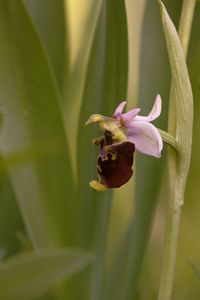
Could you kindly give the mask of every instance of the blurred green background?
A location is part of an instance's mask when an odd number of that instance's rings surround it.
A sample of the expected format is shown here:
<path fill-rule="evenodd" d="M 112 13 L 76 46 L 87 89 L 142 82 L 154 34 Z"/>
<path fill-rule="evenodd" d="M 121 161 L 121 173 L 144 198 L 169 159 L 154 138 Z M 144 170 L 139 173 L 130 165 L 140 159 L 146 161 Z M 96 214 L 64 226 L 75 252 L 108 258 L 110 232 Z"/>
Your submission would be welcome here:
<path fill-rule="evenodd" d="M 166 209 L 168 198 L 167 165 L 167 145 L 160 160 L 136 153 L 133 178 L 124 186 L 116 190 L 98 194 L 90 189 L 88 182 L 96 177 L 96 160 L 98 151 L 91 143 L 91 139 L 101 134 L 97 128 L 84 127 L 86 120 L 93 113 L 111 115 L 118 103 L 127 99 L 127 108 L 141 107 L 143 115 L 148 114 L 158 93 L 162 96 L 163 104 L 162 113 L 156 125 L 162 129 L 167 130 L 168 101 L 170 86 L 170 70 L 159 9 L 157 1 L 107 0 L 28 0 L 22 1 L 0 0 L 0 102 L 1 122 L 0 145 L 1 152 L 0 163 L 0 259 L 2 263 L 0 267 L 0 299 L 80 299 L 103 300 L 156 299 L 159 283 Z M 192 157 L 180 230 L 173 299 L 200 299 L 200 280 L 191 265 L 191 260 L 196 266 L 200 266 L 200 206 L 199 179 L 200 159 L 199 154 L 200 136 L 200 5 L 197 1 L 195 12 L 187 61 L 194 97 L 194 123 Z M 165 0 L 164 3 L 174 23 L 178 27 L 182 1 Z M 30 260 L 19 256 L 30 251 L 33 255 Z M 30 275 L 24 278 L 23 272 Z"/>

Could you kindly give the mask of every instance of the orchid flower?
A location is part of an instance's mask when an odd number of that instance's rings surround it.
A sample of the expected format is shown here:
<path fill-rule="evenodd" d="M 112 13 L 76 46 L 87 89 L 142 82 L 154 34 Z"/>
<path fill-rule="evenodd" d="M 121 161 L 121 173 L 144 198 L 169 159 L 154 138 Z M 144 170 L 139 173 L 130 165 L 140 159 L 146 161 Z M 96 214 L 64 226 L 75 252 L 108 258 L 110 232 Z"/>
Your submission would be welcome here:
<path fill-rule="evenodd" d="M 128 181 L 131 177 L 133 173 L 132 168 L 134 151 L 136 150 L 142 153 L 156 157 L 160 157 L 163 146 L 163 141 L 157 128 L 152 124 L 150 122 L 158 118 L 161 112 L 162 101 L 160 95 L 157 95 L 152 109 L 148 116 L 139 116 L 140 108 L 136 108 L 131 110 L 126 113 L 122 113 L 126 103 L 125 101 L 120 103 L 116 109 L 112 117 L 108 117 L 96 114 L 90 116 L 86 124 L 94 123 L 98 122 L 101 130 L 104 132 L 104 136 L 93 140 L 93 143 L 100 145 L 100 151 L 98 159 L 98 167 L 97 169 L 99 177 L 99 181 L 98 182 L 94 180 L 90 182 L 90 185 L 97 190 L 103 190 L 114 187 L 119 187 Z"/>

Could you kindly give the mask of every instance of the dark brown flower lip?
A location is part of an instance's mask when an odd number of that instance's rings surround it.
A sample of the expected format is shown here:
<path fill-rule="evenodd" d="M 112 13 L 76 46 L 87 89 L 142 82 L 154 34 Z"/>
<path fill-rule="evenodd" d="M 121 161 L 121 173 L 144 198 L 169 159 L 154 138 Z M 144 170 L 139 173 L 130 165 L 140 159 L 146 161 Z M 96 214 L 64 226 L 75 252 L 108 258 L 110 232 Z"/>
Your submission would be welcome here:
<path fill-rule="evenodd" d="M 98 159 L 98 167 L 97 169 L 101 184 L 106 186 L 108 188 L 116 188 L 121 186 L 127 182 L 132 176 L 133 172 L 132 168 L 133 162 L 133 156 L 135 149 L 134 144 L 128 141 L 118 143 L 114 143 L 112 138 L 112 134 L 108 131 L 106 131 L 104 137 L 101 141 L 100 146 L 101 147 L 100 152 Z"/>

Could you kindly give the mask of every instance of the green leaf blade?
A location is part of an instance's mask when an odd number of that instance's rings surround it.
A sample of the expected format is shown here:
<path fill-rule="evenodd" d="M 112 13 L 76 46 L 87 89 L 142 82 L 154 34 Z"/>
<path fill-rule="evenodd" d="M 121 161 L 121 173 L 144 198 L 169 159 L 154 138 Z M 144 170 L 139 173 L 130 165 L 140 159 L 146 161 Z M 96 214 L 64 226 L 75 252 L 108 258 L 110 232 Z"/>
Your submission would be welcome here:
<path fill-rule="evenodd" d="M 170 64 L 171 68 L 172 80 L 172 85 L 174 90 L 174 94 L 172 96 L 176 106 L 176 110 L 177 126 L 176 137 L 180 147 L 180 152 L 181 158 L 180 167 L 181 179 L 184 190 L 189 169 L 191 153 L 192 139 L 193 113 L 193 98 L 191 86 L 188 72 L 185 60 L 185 57 L 178 34 L 164 6 L 161 1 L 159 1 L 161 9 L 163 26 L 164 31 L 166 40 Z"/>
<path fill-rule="evenodd" d="M 69 67 L 69 61 L 68 36 L 66 17 L 65 11 L 66 11 L 65 5 L 65 1 L 43 0 L 44 1 L 36 0 L 25 0 L 26 6 L 31 16 L 35 26 L 40 34 L 41 40 L 46 50 L 55 75 L 60 91 L 62 91 L 66 73 Z"/>
<path fill-rule="evenodd" d="M 1 21 L 0 38 L 2 46 L 0 50 L 0 73 L 1 81 L 0 86 L 1 94 L 0 105 L 5 117 L 1 135 L 1 151 L 8 170 L 29 235 L 36 249 L 52 246 L 67 244 L 72 226 L 73 218 L 71 209 L 73 205 L 73 179 L 61 111 L 59 97 L 43 50 L 24 6 L 21 1 L 1 1 L 0 6 L 0 17 Z"/>
<path fill-rule="evenodd" d="M 111 205 L 112 191 L 108 191 L 101 193 L 96 192 L 90 188 L 89 183 L 91 180 L 97 178 L 96 164 L 99 149 L 95 149 L 95 146 L 90 143 L 92 139 L 102 134 L 96 126 L 86 126 L 84 125 L 91 114 L 98 113 L 110 116 L 112 115 L 117 105 L 126 98 L 128 69 L 128 49 L 127 26 L 125 6 L 123 1 L 108 0 L 110 1 L 103 1 L 99 18 L 95 32 L 88 63 L 82 101 L 80 114 L 77 155 L 78 167 L 79 198 L 82 199 L 82 205 L 80 219 L 84 227 L 82 230 L 82 245 L 89 244 L 96 254 L 97 258 L 89 276 L 91 280 L 89 292 L 90 299 L 104 299 L 106 292 L 104 289 L 105 255 L 108 228 Z"/>
<path fill-rule="evenodd" d="M 41 251 L 40 254 L 32 253 L 28 253 L 16 256 L 0 265 L 0 298 L 6 300 L 24 299 L 25 300 L 33 299 L 45 295 L 56 283 L 62 279 L 70 278 L 70 277 L 79 272 L 92 261 L 92 255 L 82 251 L 65 249 L 49 250 Z"/>
<path fill-rule="evenodd" d="M 85 126 L 84 124 L 92 113 L 98 113 L 106 115 L 112 115 L 117 104 L 126 99 L 127 77 L 127 60 L 128 56 L 126 18 L 124 8 L 124 3 L 121 1 L 104 1 L 96 30 L 88 65 L 80 115 L 78 138 L 78 148 L 77 156 L 79 176 L 79 181 L 80 195 L 93 204 L 92 196 L 97 192 L 93 192 L 89 186 L 89 181 L 96 177 L 96 164 L 97 156 L 94 147 L 92 149 L 91 141 L 93 138 L 102 134 L 96 126 Z"/>

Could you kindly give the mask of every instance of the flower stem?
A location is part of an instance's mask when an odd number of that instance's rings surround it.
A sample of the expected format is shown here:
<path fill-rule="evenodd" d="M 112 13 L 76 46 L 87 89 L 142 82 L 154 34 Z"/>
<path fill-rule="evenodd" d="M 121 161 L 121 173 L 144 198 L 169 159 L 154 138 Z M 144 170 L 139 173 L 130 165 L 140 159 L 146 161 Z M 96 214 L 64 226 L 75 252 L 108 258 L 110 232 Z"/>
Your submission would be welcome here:
<path fill-rule="evenodd" d="M 175 136 L 173 136 L 165 131 L 164 131 L 160 129 L 158 129 L 161 136 L 164 142 L 168 144 L 171 148 L 177 152 L 178 155 L 179 151 L 179 147 L 177 142 L 175 138 L 173 137 Z"/>
<path fill-rule="evenodd" d="M 161 269 L 161 275 L 158 299 L 161 300 L 170 300 L 172 296 L 174 277 L 175 272 L 176 256 L 177 248 L 182 205 L 184 201 L 185 178 L 184 171 L 182 167 L 184 164 L 184 157 L 182 157 L 182 149 L 180 149 L 180 158 L 178 161 L 174 151 L 169 151 L 169 198 L 168 208 L 166 220 L 164 244 L 163 259 Z M 195 5 L 196 0 L 184 0 L 183 3 L 180 21 L 179 30 L 179 35 L 185 56 L 187 55 L 191 29 Z M 175 112 L 175 105 L 174 101 L 175 89 L 172 83 L 170 95 L 170 100 L 169 121 L 168 132 L 173 136 L 177 136 L 177 114 L 173 112 Z M 188 155 L 190 156 L 190 152 Z"/>

